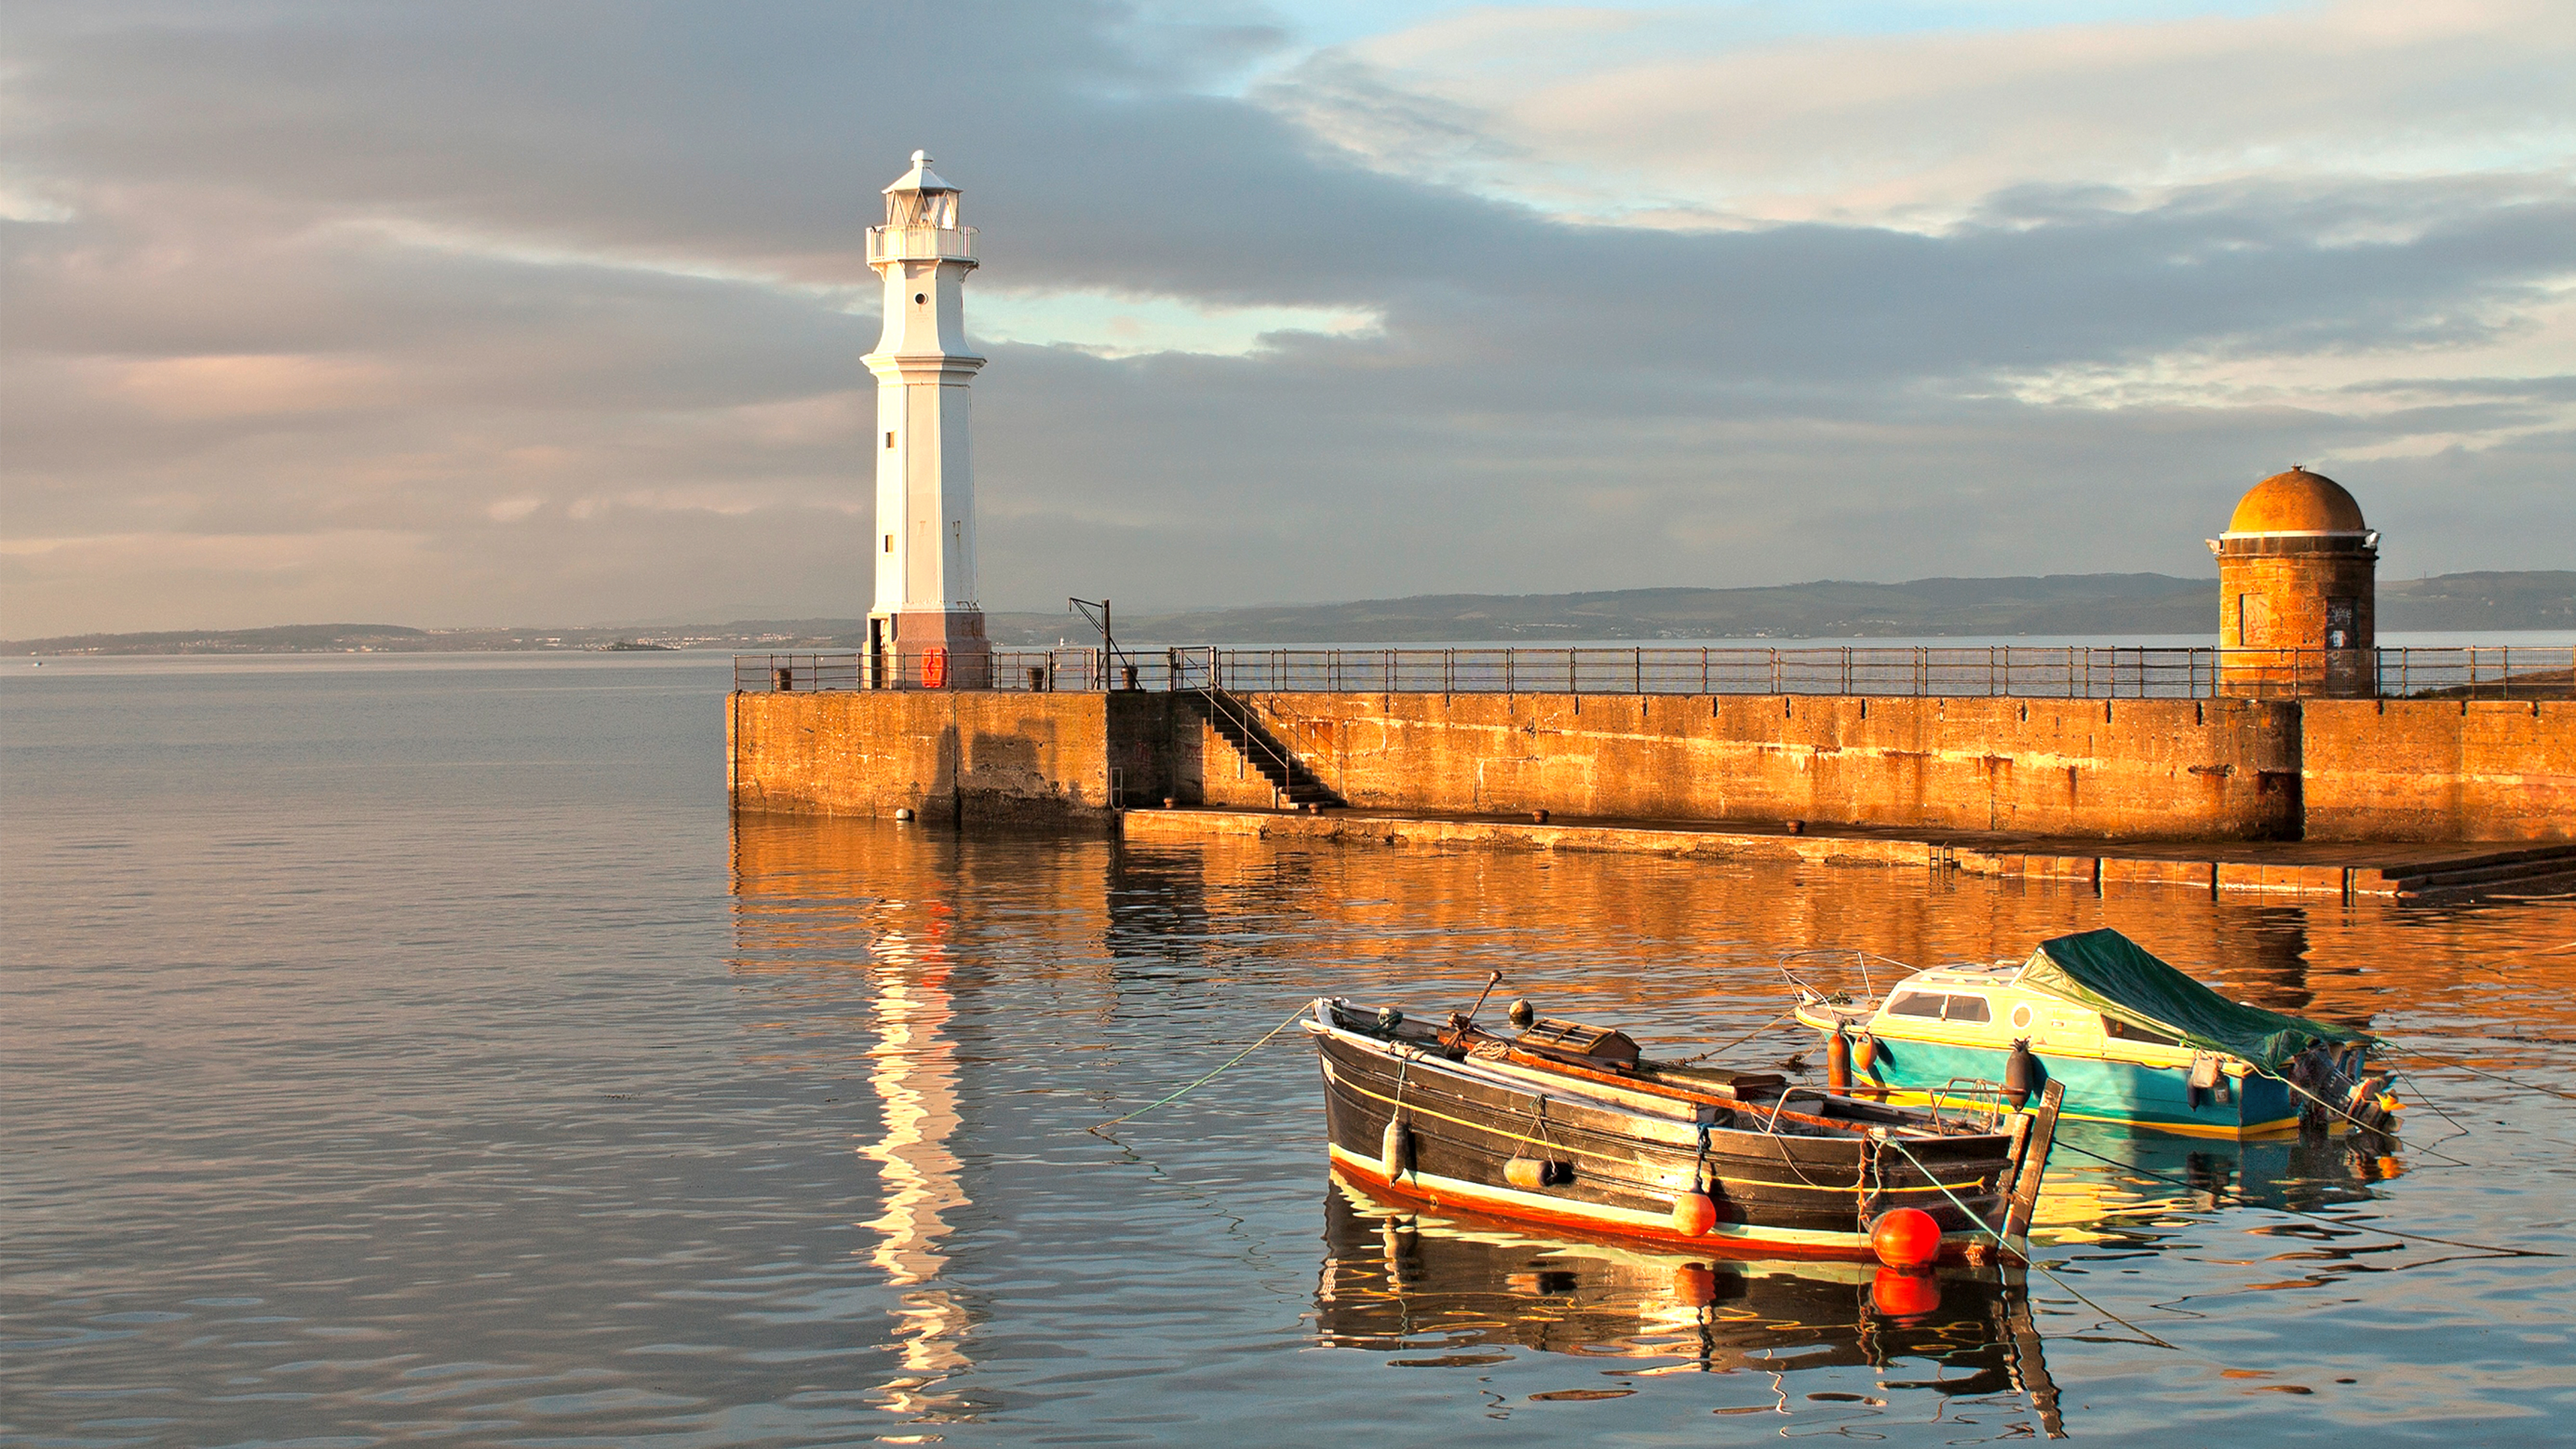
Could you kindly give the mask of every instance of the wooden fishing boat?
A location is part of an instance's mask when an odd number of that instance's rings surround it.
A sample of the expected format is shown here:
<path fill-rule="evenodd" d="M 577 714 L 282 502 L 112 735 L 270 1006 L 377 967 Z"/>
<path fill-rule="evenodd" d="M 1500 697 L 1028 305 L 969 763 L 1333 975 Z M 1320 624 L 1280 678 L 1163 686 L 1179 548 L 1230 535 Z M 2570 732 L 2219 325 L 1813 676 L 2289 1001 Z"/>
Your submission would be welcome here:
<path fill-rule="evenodd" d="M 1784 965 L 1797 994 L 1796 1018 L 1825 1034 L 1828 1062 L 1851 1061 L 1851 1085 L 1883 1100 L 1923 1105 L 1975 1098 L 2000 1081 L 2034 1089 L 2042 1080 L 2063 1083 L 2067 1117 L 2200 1137 L 2247 1139 L 2298 1131 L 2302 1123 L 2393 1131 L 2394 1102 L 2367 1064 L 2373 1038 L 2359 1031 L 2229 1001 L 2110 929 L 2044 940 L 2026 960 L 1935 967 L 1907 974 L 1880 994 L 1869 989 L 1868 960 L 1859 953 L 1800 952 Z M 1861 960 L 1863 986 L 1858 994 L 1828 990 L 1810 978 L 1810 968 L 1836 958 Z"/>
<path fill-rule="evenodd" d="M 1937 1225 L 1940 1260 L 2019 1256 L 2055 1126 L 2055 1097 L 2025 1113 L 1992 1099 L 1979 1108 L 1945 1113 L 1894 1106 L 1791 1084 L 1778 1074 L 1742 1074 L 1651 1060 L 1623 1032 L 1536 1018 L 1525 1002 L 1513 1004 L 1513 1036 L 1487 1031 L 1462 1012 L 1437 1025 L 1323 997 L 1303 1023 L 1320 1053 L 1332 1164 L 1360 1184 L 1399 1199 L 1585 1234 L 1642 1240 L 1734 1255 L 1871 1259 L 1873 1227 L 1896 1208 L 1918 1208 Z"/>

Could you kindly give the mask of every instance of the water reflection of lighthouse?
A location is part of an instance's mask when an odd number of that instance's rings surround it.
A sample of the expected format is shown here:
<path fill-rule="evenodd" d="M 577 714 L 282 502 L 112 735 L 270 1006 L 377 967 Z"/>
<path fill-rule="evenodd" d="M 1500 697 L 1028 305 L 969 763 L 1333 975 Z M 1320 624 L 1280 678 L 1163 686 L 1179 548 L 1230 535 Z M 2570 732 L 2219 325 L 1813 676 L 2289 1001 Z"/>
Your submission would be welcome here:
<path fill-rule="evenodd" d="M 864 1226 L 880 1235 L 870 1257 L 901 1295 L 895 1335 L 904 1374 L 882 1386 L 892 1408 L 912 1413 L 934 1407 L 924 1391 L 970 1363 L 959 1344 L 969 1326 L 967 1310 L 938 1280 L 948 1260 L 941 1241 L 952 1227 L 945 1215 L 968 1201 L 951 1141 L 959 1126 L 956 1045 L 946 1029 L 952 1017 L 948 957 L 936 916 L 920 940 L 897 928 L 874 932 L 869 949 L 876 1040 L 869 1053 L 868 1085 L 881 1104 L 881 1133 L 857 1151 L 878 1164 L 882 1211 Z M 893 919 L 902 917 L 902 903 L 880 902 L 877 909 Z"/>
<path fill-rule="evenodd" d="M 856 1061 L 834 1049 L 835 1062 L 853 1065 L 876 1109 L 853 1124 L 860 1177 L 875 1179 L 853 1213 L 864 1240 L 850 1255 L 884 1283 L 892 1332 L 868 1336 L 894 1357 L 874 1392 L 883 1407 L 900 1414 L 941 1419 L 958 1411 L 955 1392 L 939 1386 L 973 1367 L 966 1350 L 974 1322 L 971 1304 L 942 1280 L 954 1271 L 952 1242 L 971 1196 L 957 1148 L 967 1130 L 958 1038 L 960 977 L 972 976 L 953 939 L 955 879 L 869 824 L 748 815 L 734 821 L 732 845 L 738 973 L 763 979 L 793 1023 L 820 1013 Z"/>

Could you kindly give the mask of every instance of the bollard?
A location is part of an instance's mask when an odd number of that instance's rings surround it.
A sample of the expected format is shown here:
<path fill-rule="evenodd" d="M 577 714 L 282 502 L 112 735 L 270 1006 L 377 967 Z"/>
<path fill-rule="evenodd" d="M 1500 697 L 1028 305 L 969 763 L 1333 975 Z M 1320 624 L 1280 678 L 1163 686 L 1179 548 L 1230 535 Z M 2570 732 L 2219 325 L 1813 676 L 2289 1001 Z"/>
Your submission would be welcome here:
<path fill-rule="evenodd" d="M 1139 681 L 1139 669 L 1135 666 L 1125 666 L 1122 670 L 1122 688 L 1131 692 L 1141 688 Z"/>
<path fill-rule="evenodd" d="M 773 669 L 773 681 L 774 689 L 779 692 L 793 692 L 793 669 L 781 667 Z"/>

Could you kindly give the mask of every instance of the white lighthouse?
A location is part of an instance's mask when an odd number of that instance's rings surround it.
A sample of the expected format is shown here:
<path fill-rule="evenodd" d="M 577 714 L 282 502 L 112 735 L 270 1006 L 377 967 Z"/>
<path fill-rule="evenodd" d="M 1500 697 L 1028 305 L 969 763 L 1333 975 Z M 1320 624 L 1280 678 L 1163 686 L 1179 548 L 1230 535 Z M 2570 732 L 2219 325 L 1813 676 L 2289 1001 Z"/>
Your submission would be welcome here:
<path fill-rule="evenodd" d="M 962 320 L 962 284 L 976 265 L 973 229 L 958 224 L 958 189 L 930 171 L 931 157 L 916 150 L 910 170 L 884 190 L 885 223 L 867 230 L 868 262 L 883 278 L 883 330 L 877 346 L 863 360 L 878 379 L 877 427 L 870 441 L 876 456 L 876 586 L 869 618 L 868 673 L 871 687 L 986 688 L 992 683 L 992 656 L 978 599 L 969 421 L 969 384 L 986 359 L 967 353 Z"/>

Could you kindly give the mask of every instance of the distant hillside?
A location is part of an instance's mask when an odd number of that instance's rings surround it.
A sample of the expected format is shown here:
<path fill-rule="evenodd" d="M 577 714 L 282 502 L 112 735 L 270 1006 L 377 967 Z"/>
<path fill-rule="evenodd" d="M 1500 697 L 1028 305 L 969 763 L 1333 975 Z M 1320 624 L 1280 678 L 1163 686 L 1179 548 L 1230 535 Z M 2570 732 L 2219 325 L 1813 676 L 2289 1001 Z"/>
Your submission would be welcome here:
<path fill-rule="evenodd" d="M 1832 581 L 1749 589 L 1649 589 L 1546 595 L 1438 595 L 1344 603 L 1118 615 L 1121 642 L 1133 644 L 1516 642 L 1536 644 L 1575 639 L 1834 638 L 2048 635 L 2105 638 L 2132 635 L 2216 635 L 2216 581 L 2149 574 L 2099 574 L 2012 578 L 1945 578 L 1886 584 Z M 247 630 L 81 636 L 0 643 L 0 650 L 21 654 L 95 654 L 601 650 L 620 643 L 750 652 L 856 649 L 867 636 L 864 619 L 807 618 L 656 627 L 427 630 L 388 625 L 309 625 Z M 2466 573 L 2380 584 L 2378 623 L 2383 632 L 2576 628 L 2576 570 Z M 994 640 L 1008 648 L 1085 641 L 1080 619 L 1056 613 L 995 613 L 986 622 Z"/>
<path fill-rule="evenodd" d="M 2466 572 L 2418 580 L 2382 581 L 2377 594 L 2378 627 L 2382 632 L 2493 629 L 2576 629 L 2576 571 Z"/>
<path fill-rule="evenodd" d="M 13 653 L 58 655 L 99 654 L 290 653 L 434 648 L 429 631 L 403 626 L 379 624 L 313 624 L 226 631 L 170 631 L 146 633 L 81 635 L 22 641 L 0 641 L 0 648 Z"/>
<path fill-rule="evenodd" d="M 1752 589 L 1647 589 L 1548 595 L 1440 595 L 1339 604 L 1165 614 L 1135 621 L 1132 633 L 1170 641 L 1356 642 L 1475 641 L 1545 642 L 1572 639 L 1824 637 L 2042 633 L 2093 634 L 2174 633 L 2214 627 L 2214 584 L 2151 574 L 1988 579 L 1928 579 L 1894 585 L 1831 581 Z"/>
<path fill-rule="evenodd" d="M 1658 589 L 1546 595 L 1441 595 L 1337 604 L 1145 614 L 1121 622 L 1121 640 L 1162 643 L 1398 643 L 1428 641 L 1546 642 L 1565 639 L 1807 638 L 2053 635 L 2083 637 L 2207 634 L 2216 642 L 2217 582 L 2144 573 L 2009 578 L 1938 578 L 1891 584 L 1832 581 L 1749 589 Z M 2377 627 L 2384 631 L 2576 628 L 2576 570 L 2462 574 L 2381 584 Z M 1051 616 L 1009 616 L 991 621 L 997 640 L 1022 617 L 1038 622 L 1029 643 L 1067 633 Z"/>

